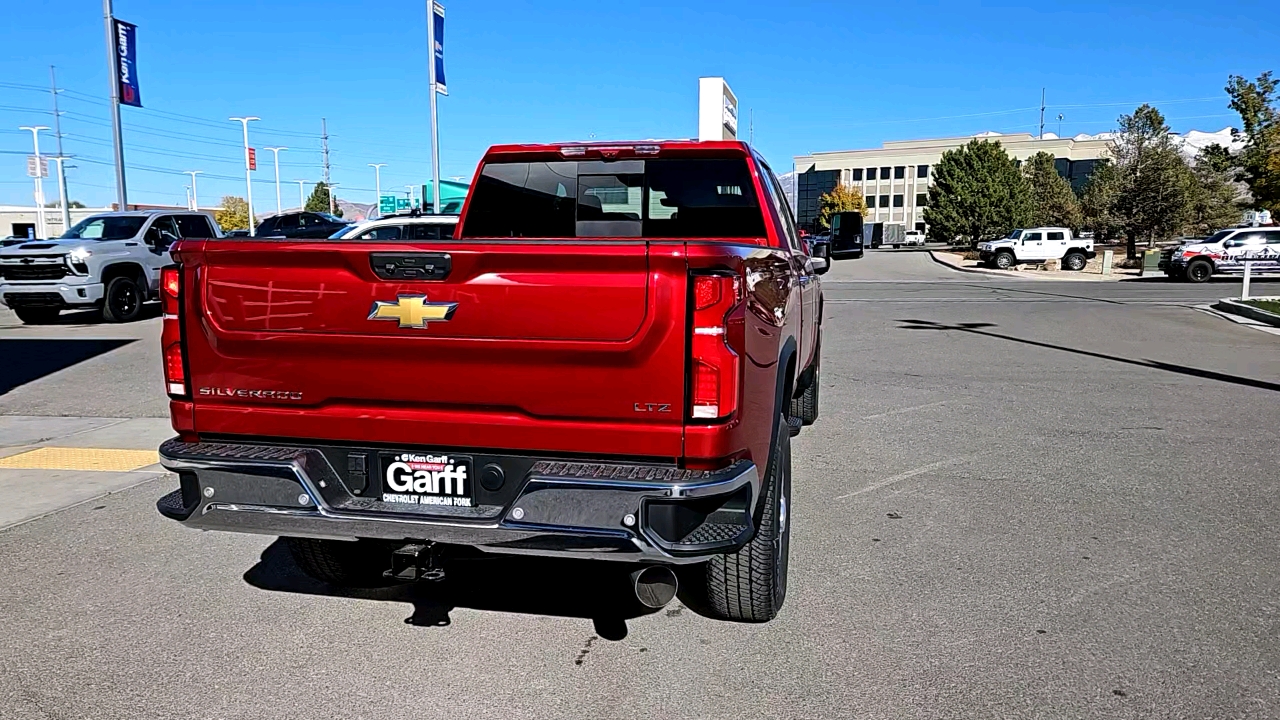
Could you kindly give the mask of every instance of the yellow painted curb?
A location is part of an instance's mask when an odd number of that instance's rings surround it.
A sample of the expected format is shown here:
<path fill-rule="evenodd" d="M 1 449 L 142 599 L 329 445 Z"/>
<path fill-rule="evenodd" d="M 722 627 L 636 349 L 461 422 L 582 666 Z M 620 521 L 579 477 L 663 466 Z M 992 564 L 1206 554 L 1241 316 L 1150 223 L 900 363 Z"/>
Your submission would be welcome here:
<path fill-rule="evenodd" d="M 158 463 L 158 453 L 151 450 L 139 450 L 44 447 L 0 459 L 0 469 L 30 469 L 96 471 L 130 471 Z"/>

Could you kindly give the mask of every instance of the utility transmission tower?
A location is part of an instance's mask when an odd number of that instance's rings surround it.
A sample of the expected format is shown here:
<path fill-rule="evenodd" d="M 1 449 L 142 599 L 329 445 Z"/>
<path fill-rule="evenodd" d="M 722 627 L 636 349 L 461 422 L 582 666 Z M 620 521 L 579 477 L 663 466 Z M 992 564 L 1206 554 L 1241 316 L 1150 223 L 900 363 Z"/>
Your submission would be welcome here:
<path fill-rule="evenodd" d="M 326 185 L 330 185 L 330 173 L 329 142 L 329 137 L 327 133 L 327 122 L 325 118 L 322 118 L 322 142 L 323 164 L 323 179 Z"/>

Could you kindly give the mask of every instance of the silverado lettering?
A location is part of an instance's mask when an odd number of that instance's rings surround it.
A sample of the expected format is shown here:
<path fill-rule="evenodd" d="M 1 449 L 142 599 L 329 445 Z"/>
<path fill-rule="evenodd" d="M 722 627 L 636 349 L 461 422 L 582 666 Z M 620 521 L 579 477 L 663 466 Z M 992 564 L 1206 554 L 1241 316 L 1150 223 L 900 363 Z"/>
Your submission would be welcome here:
<path fill-rule="evenodd" d="M 825 256 L 814 256 L 798 234 L 785 194 L 766 161 L 742 141 L 494 146 L 479 164 L 453 238 L 386 241 L 367 234 L 338 243 L 300 238 L 286 244 L 253 237 L 180 241 L 162 277 L 162 351 L 175 437 L 159 448 L 163 464 L 180 472 L 181 488 L 158 501 L 161 513 L 192 528 L 282 535 L 302 571 L 331 584 L 356 585 L 442 577 L 433 558 L 459 550 L 607 560 L 630 575 L 638 600 L 657 608 L 676 595 L 676 565 L 712 618 L 755 622 L 773 619 L 785 599 L 791 520 L 791 437 L 818 417 Z M 447 272 L 422 272 L 427 253 Z M 248 383 L 293 387 L 288 391 L 236 387 Z M 245 399 L 293 400 L 246 407 Z"/>

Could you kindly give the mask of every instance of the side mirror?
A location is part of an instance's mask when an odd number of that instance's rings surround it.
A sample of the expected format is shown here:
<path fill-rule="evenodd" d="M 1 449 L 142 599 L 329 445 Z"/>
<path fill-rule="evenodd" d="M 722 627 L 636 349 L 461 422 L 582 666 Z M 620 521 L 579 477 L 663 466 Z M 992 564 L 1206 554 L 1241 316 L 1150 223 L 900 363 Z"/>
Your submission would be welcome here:
<path fill-rule="evenodd" d="M 830 268 L 830 261 L 824 257 L 812 257 L 811 261 L 815 274 L 821 275 L 827 273 Z"/>

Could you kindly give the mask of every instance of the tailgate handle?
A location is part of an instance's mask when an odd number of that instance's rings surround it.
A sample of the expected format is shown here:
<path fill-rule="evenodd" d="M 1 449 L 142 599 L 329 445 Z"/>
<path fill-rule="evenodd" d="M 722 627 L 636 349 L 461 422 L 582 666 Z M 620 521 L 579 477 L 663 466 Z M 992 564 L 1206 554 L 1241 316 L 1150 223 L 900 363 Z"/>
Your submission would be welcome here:
<path fill-rule="evenodd" d="M 371 268 L 379 278 L 386 280 L 444 280 L 451 271 L 451 256 L 447 253 L 429 252 L 427 253 L 370 253 Z"/>

